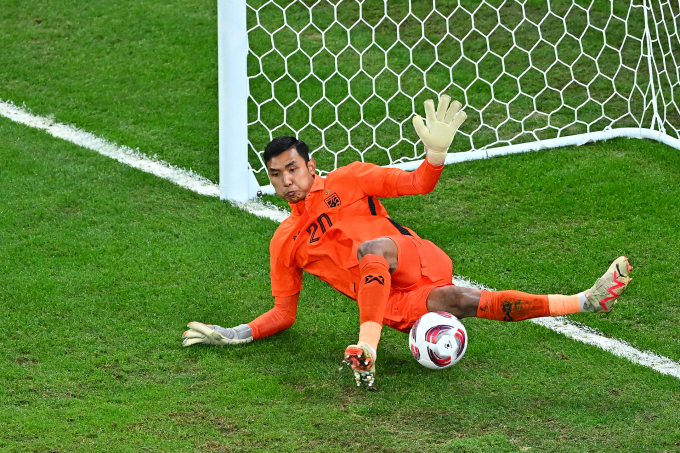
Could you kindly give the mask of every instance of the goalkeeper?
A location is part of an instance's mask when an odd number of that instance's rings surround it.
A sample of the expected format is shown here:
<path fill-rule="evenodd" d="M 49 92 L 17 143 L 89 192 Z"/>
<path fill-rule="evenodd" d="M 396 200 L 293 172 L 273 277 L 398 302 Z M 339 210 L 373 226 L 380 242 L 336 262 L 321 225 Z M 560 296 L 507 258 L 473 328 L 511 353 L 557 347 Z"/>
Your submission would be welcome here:
<path fill-rule="evenodd" d="M 414 116 L 413 124 L 426 149 L 426 160 L 413 172 L 356 162 L 333 171 L 325 179 L 315 174 L 316 162 L 309 157 L 307 144 L 293 137 L 277 137 L 266 146 L 264 156 L 269 176 L 277 194 L 290 203 L 291 215 L 278 227 L 270 244 L 271 281 L 275 307 L 249 323 L 230 328 L 191 322 L 183 336 L 183 346 L 199 344 L 226 345 L 244 343 L 274 334 L 291 326 L 295 322 L 303 270 L 315 275 L 358 303 L 360 322 L 357 344 L 348 346 L 343 357 L 353 370 L 357 384 L 373 384 L 378 344 L 383 324 L 406 333 L 422 315 L 430 311 L 444 311 L 461 318 L 474 316 L 499 321 L 518 321 L 535 317 L 556 316 L 579 312 L 608 312 L 630 281 L 630 267 L 625 257 L 618 257 L 593 287 L 576 295 L 534 295 L 516 291 L 484 291 L 452 285 L 452 261 L 443 251 L 411 230 L 394 222 L 377 198 L 429 193 L 433 190 L 441 174 L 448 149 L 458 128 L 466 118 L 459 102 L 450 102 L 449 96 L 442 95 L 436 111 L 432 100 L 425 101 L 426 126 L 420 116 Z"/>

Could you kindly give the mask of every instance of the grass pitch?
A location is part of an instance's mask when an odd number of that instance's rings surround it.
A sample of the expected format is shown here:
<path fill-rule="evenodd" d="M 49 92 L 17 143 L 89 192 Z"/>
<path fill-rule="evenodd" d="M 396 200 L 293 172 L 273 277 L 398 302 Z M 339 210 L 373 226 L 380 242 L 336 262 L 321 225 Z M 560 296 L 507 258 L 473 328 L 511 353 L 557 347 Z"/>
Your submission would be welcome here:
<path fill-rule="evenodd" d="M 307 275 L 297 322 L 289 331 L 239 348 L 181 348 L 181 334 L 187 321 L 196 320 L 230 325 L 249 321 L 272 306 L 268 280 L 268 242 L 277 225 L 53 138 L 0 118 L 0 309 L 4 321 L 0 339 L 0 451 L 174 451 L 497 451 L 680 451 L 680 387 L 678 381 L 529 323 L 506 324 L 466 319 L 471 344 L 461 364 L 441 373 L 424 370 L 410 357 L 405 334 L 387 330 L 381 342 L 376 393 L 354 388 L 350 372 L 340 366 L 342 350 L 357 339 L 357 305 Z M 678 244 L 679 152 L 645 141 L 618 140 L 606 143 L 448 166 L 436 191 L 428 196 L 383 200 L 393 217 L 439 245 L 453 257 L 455 272 L 495 288 L 570 294 L 588 287 L 618 254 L 627 254 L 635 268 L 630 289 L 612 315 L 571 317 L 636 346 L 680 360 Z M 0 97 L 126 145 L 217 180 L 216 33 L 214 2 L 89 2 L 78 6 L 55 0 L 41 3 L 5 2 L 0 9 Z"/>
<path fill-rule="evenodd" d="M 350 371 L 340 366 L 343 349 L 357 337 L 357 305 L 306 275 L 297 323 L 286 332 L 239 348 L 180 348 L 185 322 L 200 320 L 230 325 L 250 320 L 273 305 L 269 296 L 267 244 L 277 224 L 253 217 L 215 199 L 200 196 L 97 155 L 1 119 L 0 230 L 0 302 L 5 324 L 1 334 L 0 447 L 3 451 L 339 451 L 676 451 L 680 445 L 679 381 L 529 323 L 504 323 L 467 319 L 470 345 L 463 361 L 452 369 L 434 373 L 418 365 L 410 356 L 406 335 L 388 329 L 382 338 L 376 392 L 355 388 Z M 384 200 L 395 218 L 442 245 L 454 258 L 454 270 L 493 286 L 540 292 L 574 292 L 591 283 L 615 253 L 628 252 L 638 272 L 624 299 L 609 317 L 583 315 L 579 319 L 634 344 L 678 358 L 677 306 L 667 294 L 677 291 L 675 211 L 652 206 L 674 206 L 677 189 L 664 183 L 680 169 L 677 152 L 655 144 L 627 140 L 581 148 L 447 166 L 441 185 L 429 196 Z M 590 171 L 608 174 L 610 159 L 630 159 L 620 170 L 616 180 L 639 180 L 642 185 L 627 189 L 616 186 L 616 194 L 639 193 L 633 209 L 618 211 L 615 220 L 608 214 L 619 205 L 608 186 L 583 177 Z M 550 201 L 550 180 L 578 178 L 571 194 L 574 207 L 596 204 L 576 225 L 561 218 L 562 205 Z M 518 185 L 511 200 L 502 185 Z M 645 228 L 666 226 L 655 238 Z M 629 240 L 621 241 L 617 234 L 625 230 Z"/>

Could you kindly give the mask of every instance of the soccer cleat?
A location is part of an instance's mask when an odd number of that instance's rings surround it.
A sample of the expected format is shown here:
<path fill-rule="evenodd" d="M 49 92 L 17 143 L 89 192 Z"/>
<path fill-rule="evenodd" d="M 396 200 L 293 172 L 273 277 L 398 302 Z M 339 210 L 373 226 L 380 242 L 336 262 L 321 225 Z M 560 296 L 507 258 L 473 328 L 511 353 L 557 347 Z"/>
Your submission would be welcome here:
<path fill-rule="evenodd" d="M 612 263 L 605 274 L 595 282 L 594 286 L 585 292 L 586 300 L 582 309 L 585 312 L 608 312 L 617 301 L 617 299 L 627 287 L 631 280 L 630 275 L 632 268 L 629 264 L 628 260 L 625 256 L 621 256 Z"/>
<path fill-rule="evenodd" d="M 375 378 L 375 367 L 376 353 L 371 347 L 366 344 L 362 344 L 358 345 L 351 345 L 346 348 L 344 362 L 352 368 L 357 386 L 360 386 L 362 382 L 367 383 L 370 388 L 372 386 Z"/>

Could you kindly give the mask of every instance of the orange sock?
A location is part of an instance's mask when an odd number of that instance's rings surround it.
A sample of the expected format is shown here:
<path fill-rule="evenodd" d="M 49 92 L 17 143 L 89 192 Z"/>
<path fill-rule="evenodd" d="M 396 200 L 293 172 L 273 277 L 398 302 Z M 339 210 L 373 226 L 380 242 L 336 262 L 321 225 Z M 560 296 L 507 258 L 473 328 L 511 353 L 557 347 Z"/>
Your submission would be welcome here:
<path fill-rule="evenodd" d="M 367 344 L 376 350 L 380 336 L 384 314 L 391 287 L 391 276 L 389 272 L 389 264 L 382 256 L 369 254 L 364 256 L 359 265 L 360 277 L 357 294 L 357 298 L 360 314 L 360 341 Z"/>
<path fill-rule="evenodd" d="M 548 295 L 534 295 L 516 291 L 482 291 L 480 302 L 478 308 L 477 317 L 501 321 L 517 321 L 539 317 L 550 316 Z"/>
<path fill-rule="evenodd" d="M 539 317 L 552 316 L 559 316 L 581 312 L 581 294 L 569 296 L 559 295 L 534 295 L 516 291 L 482 291 L 476 317 L 502 321 L 517 321 Z"/>

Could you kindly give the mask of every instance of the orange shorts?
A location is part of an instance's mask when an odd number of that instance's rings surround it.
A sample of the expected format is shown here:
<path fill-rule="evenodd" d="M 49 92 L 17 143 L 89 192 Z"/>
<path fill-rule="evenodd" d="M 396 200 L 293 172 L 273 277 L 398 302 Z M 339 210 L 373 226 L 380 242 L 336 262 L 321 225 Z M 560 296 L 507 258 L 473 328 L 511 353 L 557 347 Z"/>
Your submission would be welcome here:
<path fill-rule="evenodd" d="M 428 312 L 427 305 L 427 298 L 432 289 L 452 284 L 452 263 L 450 258 L 432 242 L 413 236 L 406 235 L 388 236 L 398 247 L 398 268 L 391 276 L 392 286 L 385 312 L 383 324 L 403 332 L 408 332 L 414 323 L 423 315 Z"/>

